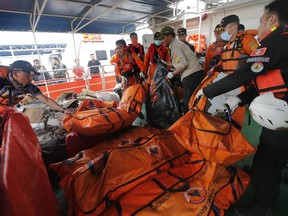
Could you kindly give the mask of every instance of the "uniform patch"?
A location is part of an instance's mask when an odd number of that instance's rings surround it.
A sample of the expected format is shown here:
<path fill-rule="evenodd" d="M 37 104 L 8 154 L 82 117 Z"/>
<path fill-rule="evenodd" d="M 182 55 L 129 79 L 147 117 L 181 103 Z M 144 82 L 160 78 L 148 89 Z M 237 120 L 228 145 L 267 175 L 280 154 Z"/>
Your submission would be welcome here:
<path fill-rule="evenodd" d="M 251 50 L 254 50 L 258 48 L 258 44 L 256 43 L 254 43 L 250 46 Z"/>
<path fill-rule="evenodd" d="M 253 72 L 258 73 L 262 71 L 264 67 L 264 65 L 260 62 L 256 62 L 252 64 L 251 69 Z"/>
<path fill-rule="evenodd" d="M 207 191 L 202 187 L 191 187 L 188 191 L 184 192 L 184 196 L 186 200 L 187 201 L 193 204 L 198 204 L 203 203 L 207 196 Z"/>
<path fill-rule="evenodd" d="M 249 55 L 252 56 L 260 56 L 264 55 L 267 49 L 266 46 L 265 48 L 261 48 L 253 50 L 251 54 Z"/>
<path fill-rule="evenodd" d="M 173 59 L 175 63 L 179 63 L 180 62 L 180 58 L 177 56 Z"/>
<path fill-rule="evenodd" d="M 270 57 L 255 57 L 251 58 L 248 58 L 246 62 L 248 63 L 251 62 L 269 62 L 270 61 Z"/>

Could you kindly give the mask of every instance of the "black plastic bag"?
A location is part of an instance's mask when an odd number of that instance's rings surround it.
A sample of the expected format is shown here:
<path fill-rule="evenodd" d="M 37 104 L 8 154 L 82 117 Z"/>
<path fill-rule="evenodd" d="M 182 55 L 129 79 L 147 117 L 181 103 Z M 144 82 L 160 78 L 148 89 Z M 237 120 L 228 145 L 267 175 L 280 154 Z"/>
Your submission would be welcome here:
<path fill-rule="evenodd" d="M 168 128 L 181 117 L 181 112 L 179 104 L 179 100 L 176 92 L 170 82 L 166 77 L 168 71 L 165 67 L 162 62 L 158 62 L 156 70 L 152 81 L 149 89 L 150 93 L 148 97 L 146 106 L 147 112 L 147 120 L 149 124 L 153 127 L 161 129 L 166 129 Z"/>

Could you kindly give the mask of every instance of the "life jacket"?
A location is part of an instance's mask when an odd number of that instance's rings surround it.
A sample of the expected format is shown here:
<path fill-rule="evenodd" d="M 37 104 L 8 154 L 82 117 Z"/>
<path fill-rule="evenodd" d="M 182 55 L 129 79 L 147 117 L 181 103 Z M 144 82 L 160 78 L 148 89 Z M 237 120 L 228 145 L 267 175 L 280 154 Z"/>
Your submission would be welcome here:
<path fill-rule="evenodd" d="M 13 97 L 12 95 L 13 87 L 11 83 L 9 82 L 8 77 L 9 71 L 9 67 L 5 66 L 0 66 L 0 77 L 4 78 L 5 82 L 7 84 L 5 88 L 4 86 L 0 93 L 0 104 L 2 105 L 11 106 L 16 104 L 22 100 L 23 98 L 22 94 L 21 96 Z"/>
<path fill-rule="evenodd" d="M 229 41 L 223 49 L 221 57 L 222 63 L 222 72 L 231 73 L 232 73 L 237 70 L 240 66 L 245 64 L 246 60 L 250 54 L 251 53 L 246 53 L 244 49 L 243 48 L 243 43 L 250 43 L 250 41 L 247 41 L 246 34 L 241 33 L 236 36 L 235 41 L 231 42 Z M 257 46 L 255 44 L 255 48 L 253 46 L 253 49 L 255 49 L 259 46 Z"/>
<path fill-rule="evenodd" d="M 211 56 L 211 59 L 207 59 L 208 61 L 209 62 L 205 63 L 205 70 L 207 71 L 213 67 L 213 66 L 217 65 L 220 60 L 221 60 L 221 56 L 223 48 L 225 44 L 225 42 L 224 41 L 218 42 L 215 41 L 215 42 L 211 44 L 208 48 L 207 53 L 209 53 L 209 56 Z M 206 67 L 209 66 L 209 68 Z"/>
<path fill-rule="evenodd" d="M 195 35 L 190 35 L 188 38 L 188 43 L 194 44 L 195 50 L 197 53 L 199 49 L 199 53 L 202 53 L 207 50 L 205 35 L 201 34 L 200 37 L 200 45 L 198 42 L 198 34 L 193 34 Z"/>
<path fill-rule="evenodd" d="M 135 53 L 140 57 L 143 62 L 144 55 L 144 51 L 143 47 L 139 42 L 136 47 L 131 44 L 127 45 L 129 46 L 129 50 L 131 54 L 133 52 Z"/>
<path fill-rule="evenodd" d="M 131 75 L 133 74 L 133 70 L 137 67 L 135 62 L 130 52 L 128 52 L 123 55 L 122 56 L 118 55 L 119 59 L 118 66 L 119 64 L 121 74 L 124 75 Z"/>
<path fill-rule="evenodd" d="M 154 64 L 157 63 L 157 59 L 159 59 L 159 58 L 164 60 L 165 62 L 166 57 L 167 49 L 166 45 L 162 43 L 161 46 L 157 47 L 154 42 L 148 49 L 149 57 L 149 62 L 150 64 Z"/>
<path fill-rule="evenodd" d="M 266 73 L 262 75 L 257 76 L 255 80 L 254 79 L 254 84 L 260 94 L 261 95 L 267 92 L 273 92 L 276 98 L 283 98 L 288 92 L 288 70 L 287 68 L 285 69 L 279 69 L 271 70 Z"/>

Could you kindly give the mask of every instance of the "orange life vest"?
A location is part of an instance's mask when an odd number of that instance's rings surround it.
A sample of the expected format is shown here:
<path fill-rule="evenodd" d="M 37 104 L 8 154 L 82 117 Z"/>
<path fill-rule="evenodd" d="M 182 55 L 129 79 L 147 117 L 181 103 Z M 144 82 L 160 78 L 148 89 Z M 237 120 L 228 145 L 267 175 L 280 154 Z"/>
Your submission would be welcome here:
<path fill-rule="evenodd" d="M 241 65 L 245 64 L 246 60 L 253 50 L 257 48 L 259 46 L 255 38 L 251 35 L 241 33 L 236 36 L 236 39 L 232 42 L 230 41 L 224 46 L 221 57 L 222 65 L 221 63 L 222 68 L 222 72 L 231 73 L 232 73 L 238 69 Z"/>
<path fill-rule="evenodd" d="M 220 41 L 220 42 L 215 41 L 215 42 L 210 45 L 209 46 L 206 55 L 204 65 L 204 70 L 206 74 L 210 68 L 211 69 L 213 66 L 217 65 L 221 58 L 221 54 L 225 43 L 224 41 Z"/>
<path fill-rule="evenodd" d="M 200 37 L 200 45 L 198 42 L 198 34 L 193 34 L 195 35 L 190 35 L 188 38 L 188 43 L 190 43 L 194 45 L 195 47 L 195 51 L 201 53 L 202 53 L 207 50 L 205 35 L 201 34 Z"/>
<path fill-rule="evenodd" d="M 287 95 L 288 91 L 288 86 L 287 79 L 285 83 L 285 81 L 282 76 L 287 77 L 288 75 L 288 69 L 284 69 L 280 70 L 281 69 L 274 69 L 276 70 L 271 70 L 269 71 L 265 74 L 257 76 L 255 80 L 254 79 L 254 84 L 258 90 L 260 94 L 260 95 L 265 93 L 268 92 L 273 92 L 276 98 L 283 98 L 286 93 Z"/>
<path fill-rule="evenodd" d="M 131 44 L 127 45 L 129 46 L 129 51 L 132 53 L 133 52 L 137 54 L 143 61 L 144 57 L 144 51 L 143 46 L 139 43 L 135 46 Z M 137 52 L 138 51 L 140 52 Z"/>
<path fill-rule="evenodd" d="M 165 60 L 166 58 L 167 49 L 166 45 L 162 43 L 161 46 L 157 47 L 154 42 L 148 49 L 149 57 L 149 62 L 152 64 L 157 63 L 157 62 L 155 57 L 158 56 L 162 59 Z"/>

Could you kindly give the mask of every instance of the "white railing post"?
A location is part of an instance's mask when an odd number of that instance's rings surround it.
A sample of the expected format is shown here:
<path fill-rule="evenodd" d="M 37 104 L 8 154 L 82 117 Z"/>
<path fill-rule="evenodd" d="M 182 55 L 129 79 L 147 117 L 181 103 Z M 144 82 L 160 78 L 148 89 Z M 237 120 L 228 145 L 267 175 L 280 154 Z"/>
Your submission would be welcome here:
<path fill-rule="evenodd" d="M 104 66 L 101 65 L 100 67 L 101 69 L 101 74 L 102 86 L 102 90 L 106 90 L 105 79 L 105 73 Z"/>

